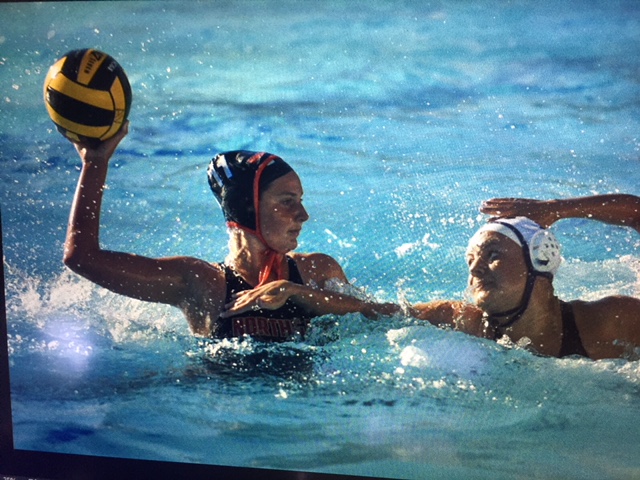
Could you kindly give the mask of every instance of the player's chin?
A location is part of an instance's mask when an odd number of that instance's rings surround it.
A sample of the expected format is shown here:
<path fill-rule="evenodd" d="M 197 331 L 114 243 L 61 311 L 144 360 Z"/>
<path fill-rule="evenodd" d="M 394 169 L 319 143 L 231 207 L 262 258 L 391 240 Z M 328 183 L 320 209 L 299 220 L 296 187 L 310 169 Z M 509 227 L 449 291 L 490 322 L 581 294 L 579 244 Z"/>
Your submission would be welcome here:
<path fill-rule="evenodd" d="M 491 305 L 493 302 L 491 300 L 491 293 L 481 288 L 476 288 L 469 289 L 474 304 L 483 310 L 487 312 L 487 308 L 491 309 Z"/>
<path fill-rule="evenodd" d="M 294 239 L 290 239 L 285 242 L 281 242 L 280 245 L 276 246 L 272 246 L 273 249 L 282 254 L 286 254 L 294 250 L 298 247 L 298 242 Z"/>
<path fill-rule="evenodd" d="M 298 247 L 298 237 L 300 233 L 300 230 L 297 230 L 289 232 L 287 240 L 287 243 L 290 250 L 293 250 Z"/>

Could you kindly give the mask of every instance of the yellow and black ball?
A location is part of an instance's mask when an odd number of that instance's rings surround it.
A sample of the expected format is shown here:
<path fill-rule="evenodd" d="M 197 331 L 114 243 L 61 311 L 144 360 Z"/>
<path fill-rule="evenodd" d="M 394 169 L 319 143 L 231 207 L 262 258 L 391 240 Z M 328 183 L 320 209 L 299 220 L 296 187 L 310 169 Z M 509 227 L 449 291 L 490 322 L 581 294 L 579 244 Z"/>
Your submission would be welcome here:
<path fill-rule="evenodd" d="M 103 52 L 93 49 L 80 49 L 69 52 L 50 67 L 44 83 L 44 98 L 48 113 L 60 133 L 75 142 L 87 143 L 94 146 L 116 134 L 125 122 L 130 111 L 132 96 L 130 84 L 124 70 L 115 59 Z"/>

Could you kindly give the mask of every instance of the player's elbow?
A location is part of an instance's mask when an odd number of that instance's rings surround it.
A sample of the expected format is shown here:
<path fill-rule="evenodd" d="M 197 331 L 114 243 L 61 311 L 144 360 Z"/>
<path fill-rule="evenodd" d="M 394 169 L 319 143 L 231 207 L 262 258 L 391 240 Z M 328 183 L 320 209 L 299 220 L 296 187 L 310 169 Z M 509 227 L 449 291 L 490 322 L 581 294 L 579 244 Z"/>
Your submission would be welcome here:
<path fill-rule="evenodd" d="M 630 226 L 640 233 L 640 199 L 639 197 L 635 197 L 634 203 L 634 209 L 632 217 L 630 221 Z"/>
<path fill-rule="evenodd" d="M 63 256 L 63 264 L 72 271 L 81 275 L 85 274 L 91 262 L 90 256 L 84 253 L 79 249 L 72 245 L 65 245 Z"/>
<path fill-rule="evenodd" d="M 621 200 L 626 207 L 627 214 L 627 218 L 625 222 L 626 225 L 640 232 L 640 197 L 633 195 L 625 194 L 620 196 Z"/>

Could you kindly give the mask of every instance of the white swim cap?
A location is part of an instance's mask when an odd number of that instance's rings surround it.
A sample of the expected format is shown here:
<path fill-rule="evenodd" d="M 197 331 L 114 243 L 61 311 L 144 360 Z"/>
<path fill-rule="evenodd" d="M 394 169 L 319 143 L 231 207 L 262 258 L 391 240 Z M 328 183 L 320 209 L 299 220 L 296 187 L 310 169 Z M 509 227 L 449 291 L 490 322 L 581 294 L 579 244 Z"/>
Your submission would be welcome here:
<path fill-rule="evenodd" d="M 554 276 L 561 262 L 560 246 L 555 236 L 549 231 L 527 217 L 516 217 L 514 218 L 501 218 L 493 219 L 479 229 L 469 241 L 469 247 L 477 245 L 479 241 L 479 235 L 484 232 L 490 231 L 499 233 L 507 237 L 520 246 L 525 253 L 525 257 L 533 272 Z"/>

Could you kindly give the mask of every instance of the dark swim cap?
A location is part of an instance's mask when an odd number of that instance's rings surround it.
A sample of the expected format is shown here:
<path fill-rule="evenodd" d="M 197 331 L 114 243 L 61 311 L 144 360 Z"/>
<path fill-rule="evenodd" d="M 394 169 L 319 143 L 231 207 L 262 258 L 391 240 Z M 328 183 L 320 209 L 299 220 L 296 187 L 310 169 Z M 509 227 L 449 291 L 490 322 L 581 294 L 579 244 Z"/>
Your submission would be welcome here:
<path fill-rule="evenodd" d="M 291 167 L 278 156 L 264 152 L 242 151 L 230 151 L 218 154 L 211 160 L 207 172 L 209 184 L 222 209 L 226 220 L 252 230 L 257 230 L 257 216 L 260 193 L 266 189 L 273 181 L 293 171 Z"/>

